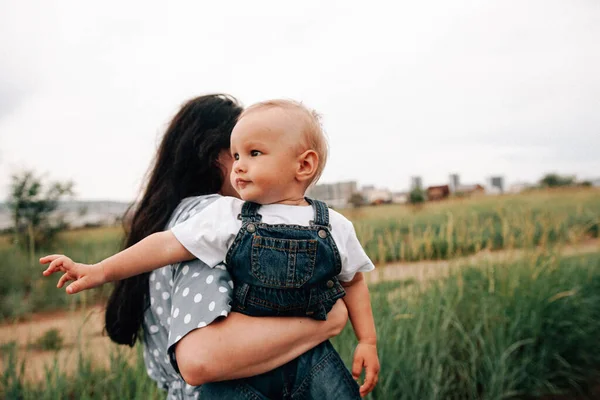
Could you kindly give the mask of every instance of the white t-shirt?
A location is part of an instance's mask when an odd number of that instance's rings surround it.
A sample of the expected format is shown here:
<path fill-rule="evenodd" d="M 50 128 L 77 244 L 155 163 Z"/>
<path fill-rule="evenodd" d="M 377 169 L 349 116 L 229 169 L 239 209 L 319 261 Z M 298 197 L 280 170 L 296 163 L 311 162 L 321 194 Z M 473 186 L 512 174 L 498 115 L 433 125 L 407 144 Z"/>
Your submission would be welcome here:
<path fill-rule="evenodd" d="M 171 228 L 171 230 L 180 243 L 192 254 L 212 268 L 223 262 L 229 248 L 232 244 L 242 225 L 242 221 L 237 218 L 241 212 L 244 201 L 233 197 L 222 197 L 211 204 L 184 222 Z M 342 266 L 338 279 L 345 282 L 351 281 L 357 272 L 367 272 L 373 270 L 374 266 L 357 239 L 355 231 L 351 222 L 339 213 L 329 209 L 329 220 L 331 227 L 331 234 L 340 254 Z M 314 209 L 311 205 L 305 206 L 298 206 L 278 204 L 262 205 L 258 212 L 262 217 L 261 222 L 268 224 L 287 224 L 305 226 L 309 226 L 309 221 L 314 220 Z"/>

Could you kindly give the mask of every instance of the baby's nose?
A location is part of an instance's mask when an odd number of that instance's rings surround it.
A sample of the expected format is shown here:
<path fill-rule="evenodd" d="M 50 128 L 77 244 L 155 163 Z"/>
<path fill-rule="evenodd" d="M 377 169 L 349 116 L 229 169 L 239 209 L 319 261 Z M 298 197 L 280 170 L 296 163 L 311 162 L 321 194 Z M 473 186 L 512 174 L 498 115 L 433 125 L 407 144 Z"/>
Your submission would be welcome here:
<path fill-rule="evenodd" d="M 239 172 L 239 171 L 243 171 L 245 167 L 243 162 L 239 159 L 235 161 L 233 167 L 234 171 Z"/>

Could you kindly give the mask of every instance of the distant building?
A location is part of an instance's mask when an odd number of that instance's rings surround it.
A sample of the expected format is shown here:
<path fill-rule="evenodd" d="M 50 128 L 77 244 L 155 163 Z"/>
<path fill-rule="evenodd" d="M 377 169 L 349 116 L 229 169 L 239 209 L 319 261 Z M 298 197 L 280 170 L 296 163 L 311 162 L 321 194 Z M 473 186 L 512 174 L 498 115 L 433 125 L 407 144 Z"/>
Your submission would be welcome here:
<path fill-rule="evenodd" d="M 423 188 L 422 178 L 419 176 L 413 176 L 411 179 L 411 184 L 410 189 L 412 190 L 417 189 L 422 190 Z"/>
<path fill-rule="evenodd" d="M 404 204 L 408 203 L 409 198 L 409 194 L 405 192 L 395 192 L 391 194 L 391 202 L 397 204 Z"/>
<path fill-rule="evenodd" d="M 529 183 L 523 182 L 517 182 L 512 184 L 511 184 L 507 191 L 510 193 L 520 193 L 535 186 L 535 185 Z"/>
<path fill-rule="evenodd" d="M 440 186 L 431 186 L 427 188 L 427 199 L 430 201 L 436 201 L 444 199 L 450 196 L 450 189 L 449 185 L 442 185 Z"/>
<path fill-rule="evenodd" d="M 88 226 L 100 226 L 120 224 L 123 217 L 130 205 L 129 203 L 112 201 L 75 201 L 69 200 L 58 203 L 57 209 L 50 213 L 48 216 L 50 223 L 55 223 L 64 222 L 71 228 L 76 228 Z M 13 226 L 13 218 L 9 209 L 4 206 L 0 206 L 0 231 L 8 229 Z"/>
<path fill-rule="evenodd" d="M 590 180 L 591 183 L 593 187 L 600 187 L 600 178 L 598 178 Z"/>
<path fill-rule="evenodd" d="M 460 185 L 460 179 L 458 174 L 451 174 L 449 177 L 449 185 L 450 193 L 455 193 L 458 186 L 459 187 Z"/>
<path fill-rule="evenodd" d="M 313 198 L 326 202 L 330 206 L 336 208 L 344 208 L 349 205 L 348 201 L 353 194 L 358 192 L 356 181 L 348 181 L 346 182 L 340 182 L 329 184 L 321 184 L 311 187 L 307 192 L 307 196 Z"/>
<path fill-rule="evenodd" d="M 489 178 L 489 192 L 493 194 L 500 194 L 504 193 L 504 177 L 500 176 L 494 176 Z"/>
<path fill-rule="evenodd" d="M 480 195 L 485 194 L 485 189 L 482 185 L 478 184 L 472 184 L 468 185 L 462 185 L 458 186 L 456 192 L 454 192 L 458 195 L 467 196 Z"/>
<path fill-rule="evenodd" d="M 372 186 L 364 186 L 361 191 L 361 193 L 365 199 L 368 204 L 377 204 L 388 203 L 392 202 L 392 193 L 387 189 L 379 189 Z"/>

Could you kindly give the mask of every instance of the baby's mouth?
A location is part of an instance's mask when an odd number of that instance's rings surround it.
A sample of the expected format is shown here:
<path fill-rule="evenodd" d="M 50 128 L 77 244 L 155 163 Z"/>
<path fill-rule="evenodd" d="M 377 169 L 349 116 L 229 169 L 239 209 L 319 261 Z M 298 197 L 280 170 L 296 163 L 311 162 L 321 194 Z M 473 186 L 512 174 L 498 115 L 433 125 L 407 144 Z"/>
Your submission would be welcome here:
<path fill-rule="evenodd" d="M 252 182 L 247 180 L 246 180 L 239 178 L 238 177 L 235 181 L 237 187 L 243 188 L 248 184 Z"/>

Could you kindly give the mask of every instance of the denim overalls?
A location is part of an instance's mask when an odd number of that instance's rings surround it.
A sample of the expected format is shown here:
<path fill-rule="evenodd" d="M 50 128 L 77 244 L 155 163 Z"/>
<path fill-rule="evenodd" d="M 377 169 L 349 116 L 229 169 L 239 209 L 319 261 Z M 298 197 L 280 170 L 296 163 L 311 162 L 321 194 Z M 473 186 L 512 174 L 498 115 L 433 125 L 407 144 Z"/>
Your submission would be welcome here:
<path fill-rule="evenodd" d="M 261 222 L 260 205 L 252 202 L 244 203 L 241 214 L 242 226 L 226 256 L 226 263 L 234 281 L 234 299 L 233 310 L 252 316 L 305 316 L 324 321 L 336 300 L 346 295 L 336 276 L 341 272 L 341 258 L 330 231 L 328 207 L 324 202 L 306 198 L 313 207 L 316 216 L 309 226 L 286 225 L 270 225 Z M 358 385 L 329 341 L 325 341 L 294 360 L 274 370 L 250 378 L 206 384 L 202 386 L 200 398 L 249 399 L 324 399 L 360 399 Z"/>
<path fill-rule="evenodd" d="M 257 213 L 261 205 L 250 202 L 244 203 L 241 214 L 242 226 L 226 256 L 226 263 L 235 283 L 233 310 L 252 316 L 305 316 L 324 321 L 336 300 L 346 295 L 336 276 L 341 272 L 341 258 L 330 232 L 328 207 L 324 202 L 306 198 L 315 210 L 315 217 L 309 226 L 283 225 L 272 225 L 261 223 L 261 215 Z"/>

